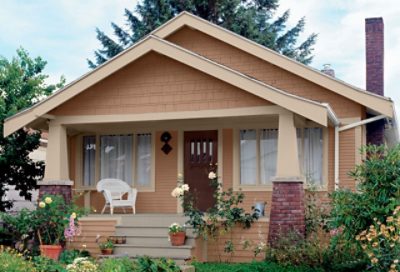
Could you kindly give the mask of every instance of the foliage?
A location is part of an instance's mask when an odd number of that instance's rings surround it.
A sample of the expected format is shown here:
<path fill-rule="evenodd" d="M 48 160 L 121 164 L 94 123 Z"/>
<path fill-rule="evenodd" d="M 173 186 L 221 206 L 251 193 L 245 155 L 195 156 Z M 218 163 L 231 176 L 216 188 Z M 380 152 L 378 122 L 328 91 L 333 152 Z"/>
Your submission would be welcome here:
<path fill-rule="evenodd" d="M 59 260 L 60 263 L 65 264 L 69 264 L 73 263 L 74 260 L 79 257 L 90 257 L 90 253 L 88 251 L 84 250 L 76 250 L 78 249 L 69 250 L 65 249 L 60 255 Z"/>
<path fill-rule="evenodd" d="M 367 229 L 363 231 L 358 235 L 356 236 L 356 240 L 360 242 L 363 249 L 369 258 L 371 264 L 374 271 L 388 271 L 392 272 L 400 269 L 399 261 L 400 257 L 400 206 L 397 206 L 393 212 L 393 214 L 388 216 L 384 222 L 381 222 L 375 219 L 373 224 Z"/>
<path fill-rule="evenodd" d="M 253 210 L 252 214 L 246 213 L 244 209 L 241 205 L 244 199 L 244 194 L 241 192 L 234 192 L 232 188 L 228 189 L 227 191 L 223 191 L 221 185 L 218 180 L 218 176 L 216 172 L 216 166 L 211 165 L 212 171 L 209 172 L 208 177 L 210 180 L 210 186 L 215 187 L 214 196 L 215 202 L 213 206 L 206 211 L 206 215 L 196 207 L 195 196 L 188 191 L 184 191 L 182 195 L 177 196 L 182 199 L 182 201 L 184 212 L 189 218 L 186 224 L 192 226 L 194 230 L 194 233 L 200 236 L 205 240 L 214 240 L 218 246 L 221 236 L 222 236 L 231 234 L 232 228 L 238 225 L 246 229 L 250 228 L 253 222 L 258 219 L 258 214 Z M 235 250 L 234 244 L 231 239 L 225 240 L 224 248 L 224 252 L 233 255 Z M 178 178 L 178 183 L 184 181 L 180 178 Z M 217 251 L 221 260 L 221 257 L 219 250 Z"/>
<path fill-rule="evenodd" d="M 84 257 L 80 257 L 75 259 L 72 264 L 67 265 L 66 270 L 69 272 L 97 272 L 98 270 L 98 265 L 92 261 L 88 258 Z"/>
<path fill-rule="evenodd" d="M 5 248 L 2 246 L 0 246 L 0 271 L 15 272 L 36 272 L 36 270 L 32 262 L 28 260 L 25 260 L 22 254 L 15 250 L 9 248 Z"/>
<path fill-rule="evenodd" d="M 99 247 L 101 250 L 106 249 L 113 249 L 114 247 L 114 243 L 110 240 L 108 240 L 99 244 Z"/>
<path fill-rule="evenodd" d="M 370 225 L 374 224 L 374 217 L 378 221 L 385 222 L 387 216 L 393 213 L 395 207 L 400 204 L 400 145 L 390 149 L 383 146 L 368 146 L 362 149 L 362 153 L 366 158 L 361 165 L 358 165 L 355 170 L 351 172 L 351 176 L 355 178 L 358 182 L 358 192 L 353 192 L 342 189 L 331 194 L 332 206 L 329 223 L 332 229 L 341 229 L 344 236 L 349 242 L 355 242 L 356 235 L 369 228 Z"/>
<path fill-rule="evenodd" d="M 169 226 L 169 232 L 170 234 L 174 234 L 185 231 L 185 227 L 180 225 L 179 223 L 174 223 Z"/>
<path fill-rule="evenodd" d="M 99 271 L 102 272 L 126 272 L 137 271 L 135 267 L 135 263 L 133 261 L 126 257 L 122 258 L 108 258 L 103 260 L 99 265 Z"/>
<path fill-rule="evenodd" d="M 59 195 L 44 195 L 41 202 L 40 201 L 36 210 L 32 212 L 33 216 L 32 223 L 37 233 L 40 244 L 45 244 L 50 245 L 64 243 L 66 238 L 65 235 L 65 230 L 71 226 L 69 226 L 71 217 L 78 218 L 85 212 L 76 206 L 72 201 L 68 204 L 66 204 L 63 197 Z"/>
<path fill-rule="evenodd" d="M 21 48 L 17 50 L 17 56 L 10 60 L 0 57 L 0 161 L 0 195 L 0 211 L 4 211 L 12 207 L 12 202 L 5 199 L 4 197 L 7 191 L 6 185 L 15 185 L 15 189 L 20 191 L 20 195 L 29 201 L 32 196 L 30 190 L 36 189 L 36 181 L 42 178 L 44 167 L 44 162 L 34 162 L 28 156 L 30 152 L 38 148 L 40 137 L 40 132 L 21 129 L 6 138 L 3 133 L 4 120 L 18 112 L 36 103 L 64 84 L 65 80 L 62 77 L 59 84 L 53 85 L 48 85 L 44 82 L 48 76 L 43 73 L 45 67 L 47 63 L 41 57 L 31 58 L 25 49 Z"/>
<path fill-rule="evenodd" d="M 180 270 L 179 266 L 172 260 L 170 260 L 165 258 L 155 259 L 151 259 L 150 257 L 144 256 L 140 257 L 135 260 L 135 264 L 137 271 L 141 271 L 162 272 L 179 272 Z"/>
<path fill-rule="evenodd" d="M 32 224 L 32 212 L 26 209 L 22 209 L 20 212 L 14 215 L 7 213 L 0 213 L 0 218 L 3 222 L 3 226 L 0 230 L 0 236 L 2 239 L 7 237 L 7 244 L 13 247 L 21 252 L 25 250 L 32 251 L 33 249 L 33 242 L 35 235 L 35 229 Z M 0 241 L 3 243 L 4 241 Z"/>
<path fill-rule="evenodd" d="M 319 268 L 313 268 L 302 265 L 300 266 L 284 266 L 271 262 L 262 262 L 240 263 L 235 264 L 223 263 L 201 263 L 195 262 L 193 264 L 197 272 L 267 272 L 271 271 L 278 272 L 318 272 L 323 270 Z"/>
<path fill-rule="evenodd" d="M 310 186 L 306 189 L 305 200 L 305 223 L 306 237 L 312 235 L 320 230 L 321 228 L 326 229 L 326 221 L 328 214 L 327 210 L 325 208 L 324 204 L 321 202 L 315 187 L 310 187 Z"/>
<path fill-rule="evenodd" d="M 216 1 L 202 0 L 189 0 L 185 1 L 177 0 L 145 0 L 139 2 L 133 11 L 125 9 L 126 27 L 121 27 L 114 23 L 111 24 L 116 38 L 115 40 L 107 35 L 99 29 L 96 29 L 98 39 L 103 48 L 95 51 L 95 62 L 88 60 L 89 66 L 93 68 L 103 63 L 136 42 L 167 21 L 183 11 L 187 11 L 202 18 L 283 54 L 287 56 L 295 59 L 305 64 L 311 63 L 313 46 L 316 40 L 316 34 L 312 34 L 305 40 L 299 44 L 298 39 L 299 35 L 303 32 L 305 24 L 305 18 L 300 19 L 294 27 L 287 29 L 287 23 L 289 16 L 289 10 L 277 17 L 274 16 L 278 6 L 278 0 L 220 0 Z"/>
<path fill-rule="evenodd" d="M 66 272 L 66 269 L 64 265 L 52 259 L 40 256 L 36 256 L 32 259 L 37 272 Z"/>

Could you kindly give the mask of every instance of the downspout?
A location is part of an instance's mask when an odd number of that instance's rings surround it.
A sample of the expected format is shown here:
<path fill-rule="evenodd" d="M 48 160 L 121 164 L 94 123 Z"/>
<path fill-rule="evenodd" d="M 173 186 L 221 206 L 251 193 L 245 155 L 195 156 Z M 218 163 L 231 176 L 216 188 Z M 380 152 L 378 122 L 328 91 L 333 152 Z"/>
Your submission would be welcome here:
<path fill-rule="evenodd" d="M 339 189 L 339 132 L 340 132 L 357 127 L 363 125 L 379 120 L 386 118 L 388 116 L 382 115 L 377 115 L 379 116 L 372 117 L 367 119 L 343 126 L 344 127 L 339 127 L 339 124 L 335 125 L 335 139 L 334 141 L 335 149 L 334 174 L 335 186 L 335 190 Z"/>

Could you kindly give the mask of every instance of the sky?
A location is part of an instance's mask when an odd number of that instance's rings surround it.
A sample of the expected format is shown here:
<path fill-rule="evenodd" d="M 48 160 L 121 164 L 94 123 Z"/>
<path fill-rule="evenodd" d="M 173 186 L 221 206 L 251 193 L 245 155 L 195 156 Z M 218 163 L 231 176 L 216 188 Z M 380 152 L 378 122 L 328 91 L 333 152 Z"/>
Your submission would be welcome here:
<path fill-rule="evenodd" d="M 10 59 L 15 53 L 16 49 L 22 46 L 29 52 L 32 57 L 40 56 L 48 62 L 45 72 L 49 75 L 48 83 L 56 83 L 63 74 L 68 82 L 72 81 L 88 71 L 87 58 L 93 59 L 93 51 L 100 47 L 95 34 L 96 26 L 108 34 L 112 34 L 111 21 L 121 25 L 125 24 L 123 13 L 125 8 L 133 10 L 137 0 L 84 0 L 1 0 L 0 15 L 0 56 Z M 323 65 L 329 63 L 335 71 L 337 77 L 358 87 L 365 89 L 365 52 L 364 19 L 370 17 L 383 17 L 385 26 L 385 95 L 390 97 L 395 101 L 398 114 L 400 110 L 400 88 L 396 82 L 400 77 L 400 17 L 400 6 L 397 0 L 385 0 L 381 1 L 371 0 L 280 0 L 276 16 L 289 9 L 291 13 L 288 26 L 293 26 L 301 17 L 306 16 L 306 24 L 305 31 L 299 40 L 303 40 L 312 33 L 318 33 L 318 38 L 314 52 L 315 56 L 311 66 L 321 70 Z"/>

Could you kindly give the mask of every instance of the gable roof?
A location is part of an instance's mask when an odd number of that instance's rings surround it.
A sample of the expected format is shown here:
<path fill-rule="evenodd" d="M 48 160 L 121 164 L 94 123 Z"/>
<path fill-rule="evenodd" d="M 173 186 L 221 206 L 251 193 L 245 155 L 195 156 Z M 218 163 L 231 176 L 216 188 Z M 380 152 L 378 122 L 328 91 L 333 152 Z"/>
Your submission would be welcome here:
<path fill-rule="evenodd" d="M 365 106 L 373 111 L 387 116 L 393 119 L 394 113 L 394 107 L 393 103 L 390 99 L 358 88 L 338 79 L 327 75 L 319 71 L 287 57 L 259 44 L 243 37 L 226 29 L 211 23 L 201 18 L 187 12 L 183 12 L 178 15 L 155 30 L 151 34 L 159 37 L 163 39 L 174 33 L 185 26 L 195 29 L 223 42 L 231 45 L 245 52 L 279 67 L 285 70 L 321 86 L 329 90 Z"/>
<path fill-rule="evenodd" d="M 283 91 L 220 64 L 214 62 L 179 46 L 152 35 L 147 36 L 147 37 L 100 66 L 55 93 L 37 104 L 7 119 L 4 125 L 4 135 L 7 136 L 20 128 L 29 124 L 39 118 L 45 118 L 48 112 L 70 99 L 129 64 L 144 55 L 152 51 L 159 53 L 204 73 L 228 83 L 250 93 L 307 118 L 321 125 L 327 126 L 328 122 L 328 117 L 332 118 L 332 111 L 328 105 L 315 102 Z"/>

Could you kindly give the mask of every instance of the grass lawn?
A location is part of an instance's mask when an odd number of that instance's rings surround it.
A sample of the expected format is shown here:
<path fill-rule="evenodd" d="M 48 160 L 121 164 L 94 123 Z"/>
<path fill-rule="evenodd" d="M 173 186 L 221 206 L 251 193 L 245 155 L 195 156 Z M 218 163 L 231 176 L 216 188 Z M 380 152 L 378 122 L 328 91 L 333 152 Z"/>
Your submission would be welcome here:
<path fill-rule="evenodd" d="M 266 271 L 283 272 L 319 272 L 324 270 L 305 267 L 300 267 L 288 266 L 284 267 L 274 263 L 264 262 L 253 262 L 251 263 L 240 263 L 236 264 L 222 263 L 194 263 L 195 269 L 196 267 L 196 272 L 262 272 Z"/>

